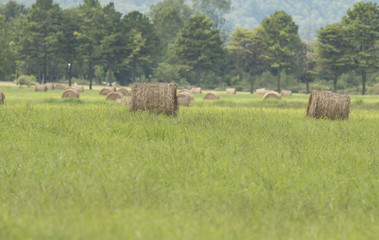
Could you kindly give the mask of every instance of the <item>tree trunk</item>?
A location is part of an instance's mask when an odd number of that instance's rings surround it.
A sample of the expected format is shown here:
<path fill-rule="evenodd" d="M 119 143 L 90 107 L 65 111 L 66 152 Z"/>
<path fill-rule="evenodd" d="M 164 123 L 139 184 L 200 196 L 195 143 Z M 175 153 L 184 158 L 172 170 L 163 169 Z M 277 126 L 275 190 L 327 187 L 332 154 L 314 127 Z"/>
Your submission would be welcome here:
<path fill-rule="evenodd" d="M 88 76 L 90 84 L 89 85 L 89 89 L 92 90 L 93 80 L 93 76 L 92 72 L 93 74 L 92 67 L 92 63 L 90 59 L 89 61 L 89 65 Z"/>
<path fill-rule="evenodd" d="M 198 61 L 196 68 L 197 85 L 198 89 L 201 85 L 201 65 Z"/>
<path fill-rule="evenodd" d="M 280 93 L 280 89 L 281 91 L 280 86 L 280 77 L 281 69 L 280 65 L 277 69 L 277 73 L 278 77 L 277 87 L 278 93 Z"/>
<path fill-rule="evenodd" d="M 132 60 L 132 83 L 136 82 L 135 81 L 136 75 L 136 60 L 134 57 Z"/>
<path fill-rule="evenodd" d="M 366 71 L 364 70 L 361 71 L 362 79 L 362 95 L 365 95 L 366 89 Z"/>
<path fill-rule="evenodd" d="M 252 94 L 254 93 L 254 89 L 255 75 L 256 75 L 255 71 L 255 67 L 253 68 L 254 67 L 249 67 L 249 78 L 251 87 L 250 92 Z"/>
<path fill-rule="evenodd" d="M 37 59 L 38 77 L 38 81 L 40 85 L 42 83 L 41 78 L 41 67 L 39 51 L 39 42 L 40 41 L 36 40 L 36 45 Z"/>
<path fill-rule="evenodd" d="M 70 87 L 72 85 L 71 80 L 71 66 L 70 64 L 67 68 L 68 72 L 68 81 Z"/>
<path fill-rule="evenodd" d="M 309 85 L 308 72 L 305 72 L 305 76 L 306 88 L 306 92 L 308 95 L 309 91 Z"/>
<path fill-rule="evenodd" d="M 333 80 L 333 92 L 336 92 L 337 79 L 337 75 L 338 74 L 334 73 Z"/>
<path fill-rule="evenodd" d="M 108 74 L 109 86 L 112 86 L 112 61 L 110 57 L 108 59 Z"/>

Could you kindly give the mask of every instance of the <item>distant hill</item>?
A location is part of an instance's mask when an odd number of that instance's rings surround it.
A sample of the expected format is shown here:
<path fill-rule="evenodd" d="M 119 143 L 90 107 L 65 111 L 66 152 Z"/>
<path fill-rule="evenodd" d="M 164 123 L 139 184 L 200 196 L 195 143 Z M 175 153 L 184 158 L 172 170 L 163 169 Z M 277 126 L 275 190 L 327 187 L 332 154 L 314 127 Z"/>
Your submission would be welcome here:
<path fill-rule="evenodd" d="M 330 23 L 334 23 L 340 21 L 342 17 L 346 14 L 347 9 L 352 8 L 355 3 L 360 0 L 232 0 L 232 11 L 227 15 L 228 24 L 232 27 L 237 26 L 241 26 L 249 28 L 253 28 L 259 25 L 263 19 L 277 10 L 283 10 L 293 17 L 294 21 L 299 25 L 299 32 L 302 39 L 307 39 L 307 31 L 311 40 L 315 38 L 316 30 Z M 131 11 L 137 10 L 146 13 L 152 5 L 160 0 L 113 0 L 117 10 L 125 14 Z M 80 0 L 53 0 L 63 8 L 73 7 L 83 2 Z M 28 7 L 36 1 L 33 0 L 16 0 Z M 99 0 L 102 5 L 107 4 L 111 0 Z M 0 0 L 0 3 L 6 3 L 8 0 Z M 371 0 L 379 5 L 379 0 Z"/>

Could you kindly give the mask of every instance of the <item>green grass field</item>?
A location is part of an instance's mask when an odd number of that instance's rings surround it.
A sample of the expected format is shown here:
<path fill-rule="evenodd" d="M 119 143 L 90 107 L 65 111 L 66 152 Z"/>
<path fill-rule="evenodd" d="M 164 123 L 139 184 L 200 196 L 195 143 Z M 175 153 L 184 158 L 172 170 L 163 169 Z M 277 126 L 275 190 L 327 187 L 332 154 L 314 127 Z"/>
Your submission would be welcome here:
<path fill-rule="evenodd" d="M 315 120 L 305 117 L 308 95 L 297 95 L 277 101 L 262 102 L 259 96 L 247 94 L 227 95 L 220 93 L 220 101 L 204 101 L 196 94 L 192 107 L 180 109 L 177 117 L 156 116 L 144 112 L 130 113 L 127 106 L 119 106 L 99 95 L 97 90 L 82 93 L 79 100 L 61 100 L 59 91 L 37 93 L 32 89 L 0 85 L 6 96 L 5 104 L 0 107 L 0 239 L 377 239 L 379 235 L 379 96 L 353 96 L 350 118 L 346 121 Z"/>

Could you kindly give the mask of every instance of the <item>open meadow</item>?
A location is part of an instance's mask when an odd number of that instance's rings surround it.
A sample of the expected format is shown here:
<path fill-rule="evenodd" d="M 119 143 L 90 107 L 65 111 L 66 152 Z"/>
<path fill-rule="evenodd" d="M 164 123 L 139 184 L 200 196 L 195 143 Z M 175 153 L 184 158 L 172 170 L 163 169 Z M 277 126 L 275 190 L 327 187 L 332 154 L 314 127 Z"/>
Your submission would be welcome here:
<path fill-rule="evenodd" d="M 5 104 L 0 107 L 0 239 L 300 239 L 377 239 L 379 235 L 379 96 L 353 96 L 350 117 L 344 121 L 318 120 L 305 117 L 309 95 L 294 95 L 278 101 L 262 101 L 260 96 L 243 93 L 228 95 L 220 92 L 219 101 L 203 101 L 204 94 L 196 95 L 191 107 L 180 107 L 177 117 L 157 116 L 144 112 L 130 113 L 128 107 L 119 105 L 98 94 L 100 87 L 80 93 L 80 99 L 60 99 L 61 91 L 36 92 L 32 89 L 0 84 L 0 88 L 5 94 Z"/>

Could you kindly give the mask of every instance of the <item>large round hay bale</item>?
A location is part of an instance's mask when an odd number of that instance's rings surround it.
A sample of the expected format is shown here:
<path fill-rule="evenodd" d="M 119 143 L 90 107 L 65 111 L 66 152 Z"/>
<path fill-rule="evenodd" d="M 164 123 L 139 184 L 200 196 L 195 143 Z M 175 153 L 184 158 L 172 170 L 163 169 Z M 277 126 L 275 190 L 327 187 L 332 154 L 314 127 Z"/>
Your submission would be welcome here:
<path fill-rule="evenodd" d="M 46 86 L 48 90 L 54 90 L 55 88 L 54 83 L 46 83 L 45 86 Z"/>
<path fill-rule="evenodd" d="M 67 86 L 64 84 L 57 83 L 55 84 L 54 85 L 55 90 L 56 89 L 62 90 Z"/>
<path fill-rule="evenodd" d="M 82 85 L 74 85 L 73 88 L 77 90 L 79 92 L 84 92 L 84 86 Z"/>
<path fill-rule="evenodd" d="M 111 92 L 115 92 L 115 88 L 113 87 L 104 87 L 104 89 L 103 87 L 99 93 L 101 95 L 106 95 L 110 93 Z"/>
<path fill-rule="evenodd" d="M 129 92 L 126 88 L 120 88 L 116 90 L 118 91 L 116 92 L 119 92 L 123 94 L 123 96 L 131 96 L 130 90 Z"/>
<path fill-rule="evenodd" d="M 256 91 L 254 91 L 258 94 L 265 95 L 266 93 L 272 91 L 265 88 L 260 88 L 262 89 L 256 89 Z"/>
<path fill-rule="evenodd" d="M 116 99 L 116 103 L 120 105 L 126 105 L 130 106 L 131 101 L 131 97 L 124 97 L 122 98 Z"/>
<path fill-rule="evenodd" d="M 114 101 L 117 99 L 123 98 L 123 94 L 118 92 L 111 92 L 109 93 L 108 93 L 105 100 L 109 100 Z"/>
<path fill-rule="evenodd" d="M 67 89 L 62 92 L 61 98 L 79 98 L 79 93 L 76 89 L 70 88 Z"/>
<path fill-rule="evenodd" d="M 1 90 L 0 92 L 0 104 L 4 104 L 5 96 L 5 95 Z"/>
<path fill-rule="evenodd" d="M 192 88 L 191 90 L 192 94 L 201 94 L 202 93 L 202 89 L 200 88 Z"/>
<path fill-rule="evenodd" d="M 315 118 L 344 119 L 348 119 L 350 111 L 350 96 L 346 95 L 341 95 L 336 93 L 313 90 L 310 95 L 309 102 L 307 109 L 307 116 L 310 117 Z"/>
<path fill-rule="evenodd" d="M 217 93 L 213 92 L 210 92 L 206 94 L 203 98 L 203 100 L 217 100 L 219 99 L 219 95 L 218 97 Z"/>
<path fill-rule="evenodd" d="M 281 93 L 282 96 L 292 96 L 292 91 L 286 90 L 282 90 Z"/>
<path fill-rule="evenodd" d="M 179 91 L 178 94 L 186 92 L 187 93 L 193 94 L 192 93 L 192 91 L 187 89 L 183 89 Z"/>
<path fill-rule="evenodd" d="M 278 93 L 274 91 L 269 91 L 271 92 L 268 92 L 265 94 L 264 95 L 262 98 L 262 100 L 271 99 L 269 98 L 274 99 L 281 99 L 281 95 Z"/>
<path fill-rule="evenodd" d="M 40 84 L 36 84 L 35 87 L 35 91 L 38 92 L 44 92 L 48 90 L 46 85 Z"/>
<path fill-rule="evenodd" d="M 186 95 L 186 92 L 185 92 L 178 94 L 177 99 L 179 106 L 184 106 L 189 107 L 191 100 L 189 94 L 188 96 L 188 92 Z"/>
<path fill-rule="evenodd" d="M 236 88 L 226 88 L 226 94 L 236 94 Z"/>
<path fill-rule="evenodd" d="M 140 84 L 135 82 L 132 86 L 132 97 L 130 111 L 134 112 L 138 110 L 144 111 L 148 110 L 150 112 L 158 114 L 175 115 L 177 114 L 178 108 L 177 97 L 176 93 L 177 85 L 174 83 L 146 83 Z"/>
<path fill-rule="evenodd" d="M 180 94 L 181 95 L 185 95 L 189 97 L 192 102 L 194 99 L 193 95 L 190 93 L 186 92 L 182 92 L 178 94 L 178 98 Z"/>

